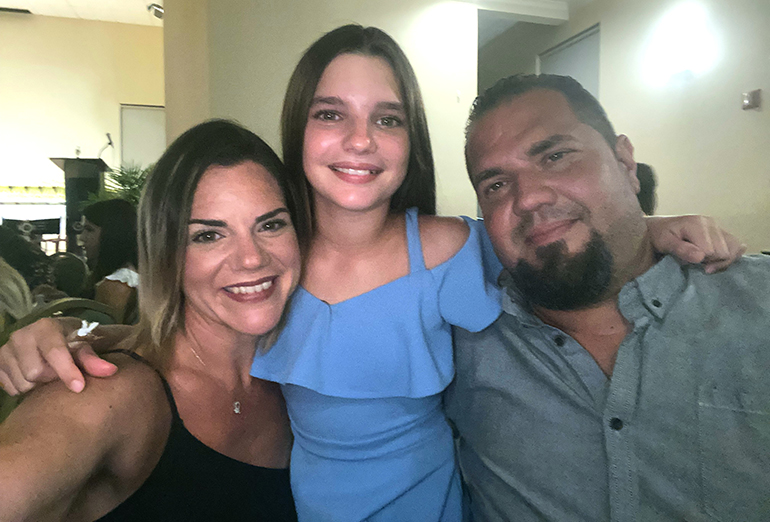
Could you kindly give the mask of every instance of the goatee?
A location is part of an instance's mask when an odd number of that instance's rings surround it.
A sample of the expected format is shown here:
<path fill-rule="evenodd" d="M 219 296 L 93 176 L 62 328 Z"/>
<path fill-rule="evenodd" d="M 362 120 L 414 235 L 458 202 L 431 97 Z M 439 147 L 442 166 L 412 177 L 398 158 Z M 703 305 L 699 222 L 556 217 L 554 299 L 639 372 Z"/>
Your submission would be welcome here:
<path fill-rule="evenodd" d="M 597 303 L 603 298 L 611 283 L 613 262 L 612 254 L 601 236 L 594 229 L 584 251 L 570 255 L 565 241 L 561 240 L 539 248 L 535 252 L 537 257 L 541 262 L 541 267 L 537 268 L 525 261 L 519 261 L 515 268 L 508 270 L 517 290 L 532 305 L 551 310 L 574 310 L 584 308 Z"/>

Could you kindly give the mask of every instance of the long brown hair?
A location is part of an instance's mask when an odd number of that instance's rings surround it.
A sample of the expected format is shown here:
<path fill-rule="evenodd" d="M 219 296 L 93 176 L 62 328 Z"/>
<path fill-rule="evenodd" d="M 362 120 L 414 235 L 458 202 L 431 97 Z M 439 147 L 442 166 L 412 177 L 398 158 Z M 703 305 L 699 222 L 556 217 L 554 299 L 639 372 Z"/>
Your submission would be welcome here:
<path fill-rule="evenodd" d="M 333 59 L 342 54 L 357 54 L 382 58 L 389 64 L 399 85 L 401 98 L 405 108 L 410 146 L 410 156 L 405 180 L 393 196 L 390 205 L 391 211 L 402 212 L 411 207 L 417 207 L 422 214 L 436 214 L 436 198 L 434 165 L 426 116 L 417 79 L 407 58 L 396 42 L 380 29 L 352 24 L 337 28 L 321 37 L 306 50 L 295 69 L 288 84 L 283 106 L 281 129 L 283 156 L 290 178 L 309 195 L 311 190 L 303 169 L 304 136 L 310 107 L 322 74 Z M 312 217 L 312 198 L 306 197 L 308 213 Z"/>

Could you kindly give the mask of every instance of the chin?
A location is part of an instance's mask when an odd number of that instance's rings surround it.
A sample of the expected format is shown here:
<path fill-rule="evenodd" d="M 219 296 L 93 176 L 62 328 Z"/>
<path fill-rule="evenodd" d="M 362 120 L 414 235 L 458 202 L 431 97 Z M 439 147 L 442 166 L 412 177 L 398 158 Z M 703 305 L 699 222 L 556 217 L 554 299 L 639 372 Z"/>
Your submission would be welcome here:
<path fill-rule="evenodd" d="M 522 259 L 510 272 L 517 290 L 532 304 L 551 310 L 573 310 L 588 307 L 600 301 L 606 293 L 611 281 L 613 269 L 613 257 L 607 245 L 598 233 L 593 232 L 590 240 L 580 252 L 570 252 L 565 241 L 561 240 L 538 248 L 536 252 L 537 263 L 532 263 Z"/>

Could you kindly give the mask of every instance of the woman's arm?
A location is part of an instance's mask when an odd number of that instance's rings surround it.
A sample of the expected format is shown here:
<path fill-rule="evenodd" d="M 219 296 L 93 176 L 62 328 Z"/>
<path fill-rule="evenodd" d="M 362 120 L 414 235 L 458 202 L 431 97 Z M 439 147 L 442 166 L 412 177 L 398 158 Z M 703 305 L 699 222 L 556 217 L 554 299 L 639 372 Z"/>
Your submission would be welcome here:
<path fill-rule="evenodd" d="M 121 360 L 121 373 L 108 382 L 90 378 L 88 389 L 80 394 L 72 394 L 60 383 L 53 383 L 33 392 L 0 426 L 0 520 L 35 520 L 60 519 L 68 514 L 87 521 L 101 516 L 124 500 L 143 483 L 158 461 L 170 428 L 170 407 L 157 374 L 147 366 L 118 355 Z"/>
<path fill-rule="evenodd" d="M 13 333 L 6 344 L 0 347 L 0 384 L 10 396 L 28 392 L 37 384 L 61 378 L 72 391 L 78 392 L 83 389 L 85 382 L 78 365 L 89 375 L 97 377 L 105 377 L 113 375 L 116 370 L 115 366 L 94 354 L 93 348 L 100 353 L 115 347 L 131 333 L 133 327 L 120 325 L 100 326 L 93 332 L 94 339 L 90 344 L 80 343 L 73 345 L 67 343 L 66 336 L 80 327 L 81 321 L 74 318 L 60 318 L 56 319 L 44 318 Z"/>
<path fill-rule="evenodd" d="M 128 305 L 133 293 L 135 290 L 128 285 L 120 281 L 106 279 L 97 284 L 94 299 L 98 302 L 100 302 L 109 306 L 118 313 L 118 321 L 122 323 L 125 317 Z"/>

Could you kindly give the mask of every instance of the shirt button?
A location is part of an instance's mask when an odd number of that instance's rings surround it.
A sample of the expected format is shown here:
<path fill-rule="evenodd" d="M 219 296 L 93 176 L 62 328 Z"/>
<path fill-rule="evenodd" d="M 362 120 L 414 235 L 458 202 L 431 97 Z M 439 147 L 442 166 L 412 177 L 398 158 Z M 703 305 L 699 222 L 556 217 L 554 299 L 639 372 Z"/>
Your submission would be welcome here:
<path fill-rule="evenodd" d="M 565 343 L 565 339 L 564 336 L 560 335 L 557 335 L 554 340 L 555 344 L 559 347 L 563 347 Z"/>
<path fill-rule="evenodd" d="M 661 301 L 657 299 L 653 299 L 652 301 L 652 305 L 657 308 L 660 308 L 662 305 Z"/>
<path fill-rule="evenodd" d="M 609 427 L 616 431 L 618 431 L 622 429 L 624 424 L 622 420 L 616 417 L 613 418 L 609 420 Z"/>

